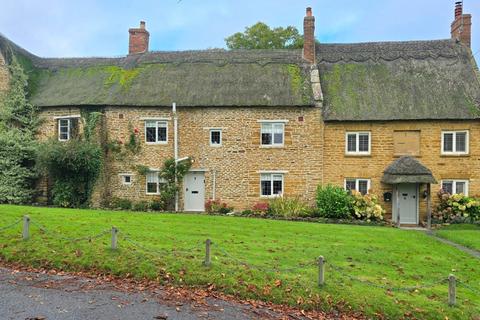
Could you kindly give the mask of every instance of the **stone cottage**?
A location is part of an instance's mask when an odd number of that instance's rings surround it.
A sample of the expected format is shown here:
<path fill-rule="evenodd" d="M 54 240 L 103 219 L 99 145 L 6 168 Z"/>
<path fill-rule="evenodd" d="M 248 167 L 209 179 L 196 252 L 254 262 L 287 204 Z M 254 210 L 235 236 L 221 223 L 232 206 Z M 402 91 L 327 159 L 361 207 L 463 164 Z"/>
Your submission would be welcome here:
<path fill-rule="evenodd" d="M 477 67 L 471 51 L 471 16 L 463 13 L 462 4 L 456 4 L 450 39 L 422 41 L 346 44 L 319 44 L 314 41 L 315 20 L 309 7 L 304 20 L 304 50 L 211 50 L 172 52 L 149 52 L 149 34 L 143 21 L 138 28 L 130 29 L 129 55 L 119 58 L 39 58 L 0 35 L 0 51 L 5 58 L 9 49 L 28 62 L 33 72 L 31 102 L 41 108 L 40 116 L 44 119 L 39 135 L 40 140 L 54 137 L 63 142 L 71 139 L 83 109 L 94 108 L 103 114 L 100 130 L 106 140 L 125 143 L 134 132 L 141 142 L 140 151 L 127 159 L 112 159 L 107 163 L 108 175 L 96 188 L 93 200 L 97 205 L 106 195 L 138 201 L 155 199 L 163 186 L 158 172 L 166 158 L 193 159 L 193 167 L 184 179 L 178 210 L 203 211 L 206 199 L 220 199 L 239 210 L 249 208 L 257 202 L 277 196 L 299 197 L 313 203 L 317 186 L 328 183 L 379 195 L 388 213 L 403 224 L 417 224 L 426 219 L 430 196 L 441 188 L 453 193 L 480 194 L 480 143 L 479 102 L 480 86 Z M 7 86 L 6 60 L 0 56 L 0 88 Z M 137 165 L 147 166 L 148 171 L 144 176 L 133 169 Z"/>

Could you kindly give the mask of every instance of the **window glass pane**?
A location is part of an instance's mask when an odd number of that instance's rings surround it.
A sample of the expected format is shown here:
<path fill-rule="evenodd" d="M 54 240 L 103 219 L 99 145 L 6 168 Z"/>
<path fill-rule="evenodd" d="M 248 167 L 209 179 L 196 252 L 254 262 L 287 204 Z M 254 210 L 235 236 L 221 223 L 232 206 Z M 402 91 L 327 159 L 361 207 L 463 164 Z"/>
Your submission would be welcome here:
<path fill-rule="evenodd" d="M 147 193 L 158 193 L 158 184 L 156 183 L 147 183 Z"/>
<path fill-rule="evenodd" d="M 221 143 L 221 131 L 217 130 L 213 130 L 210 132 L 210 136 L 211 140 L 210 141 L 212 145 L 220 145 Z"/>
<path fill-rule="evenodd" d="M 356 152 L 356 134 L 348 134 L 347 137 L 347 151 L 350 152 Z"/>
<path fill-rule="evenodd" d="M 466 132 L 457 132 L 456 135 L 456 152 L 466 152 Z"/>
<path fill-rule="evenodd" d="M 158 172 L 147 172 L 146 178 L 148 183 L 158 183 L 159 179 L 159 177 Z"/>
<path fill-rule="evenodd" d="M 456 189 L 455 193 L 460 194 L 460 193 L 465 194 L 465 182 L 463 182 L 457 181 L 456 184 Z"/>
<path fill-rule="evenodd" d="M 156 121 L 146 121 L 146 127 L 150 127 L 151 129 L 151 127 L 156 128 L 157 124 Z"/>
<path fill-rule="evenodd" d="M 448 193 L 451 194 L 453 193 L 453 182 L 451 181 L 443 181 L 442 183 L 442 187 L 443 191 Z"/>
<path fill-rule="evenodd" d="M 165 127 L 159 127 L 158 130 L 158 135 L 157 142 L 166 142 L 167 140 L 167 128 Z"/>
<path fill-rule="evenodd" d="M 149 142 L 156 142 L 156 128 L 154 127 L 147 127 L 146 130 L 146 141 Z"/>
<path fill-rule="evenodd" d="M 69 119 L 59 119 L 58 123 L 59 127 L 59 139 L 62 140 L 68 140 L 69 138 L 69 129 L 70 123 Z"/>
<path fill-rule="evenodd" d="M 284 125 L 280 123 L 278 123 L 273 125 L 274 141 L 275 144 L 283 144 L 283 137 Z"/>
<path fill-rule="evenodd" d="M 444 152 L 453 152 L 453 133 L 444 133 L 443 136 L 443 148 Z"/>
<path fill-rule="evenodd" d="M 276 195 L 281 195 L 282 193 L 282 188 L 283 182 L 280 180 L 274 180 L 273 183 L 273 194 Z"/>
<path fill-rule="evenodd" d="M 263 145 L 271 145 L 273 142 L 273 128 L 272 124 L 268 123 L 263 123 L 261 129 L 261 140 Z"/>
<path fill-rule="evenodd" d="M 262 145 L 271 145 L 272 143 L 272 134 L 270 133 L 262 133 Z"/>
<path fill-rule="evenodd" d="M 364 195 L 368 193 L 368 180 L 358 180 L 358 191 L 362 194 Z"/>
<path fill-rule="evenodd" d="M 346 180 L 345 186 L 346 190 L 350 191 L 351 190 L 355 190 L 356 188 L 356 180 L 351 179 L 347 179 L 349 180 Z"/>
<path fill-rule="evenodd" d="M 266 196 L 270 196 L 272 194 L 271 185 L 271 181 L 269 180 L 262 180 L 261 183 L 261 195 Z"/>
<path fill-rule="evenodd" d="M 369 150 L 369 134 L 359 134 L 358 138 L 359 140 L 359 152 L 368 152 Z"/>
<path fill-rule="evenodd" d="M 126 183 L 126 184 L 131 183 L 131 176 L 126 175 L 124 176 L 123 177 L 123 182 Z"/>

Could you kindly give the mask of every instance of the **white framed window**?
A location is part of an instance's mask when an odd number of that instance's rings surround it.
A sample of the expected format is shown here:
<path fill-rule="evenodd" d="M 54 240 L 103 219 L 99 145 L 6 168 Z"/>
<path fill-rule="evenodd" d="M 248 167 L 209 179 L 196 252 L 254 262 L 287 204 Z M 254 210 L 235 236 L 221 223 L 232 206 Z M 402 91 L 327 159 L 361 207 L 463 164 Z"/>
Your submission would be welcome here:
<path fill-rule="evenodd" d="M 129 173 L 124 173 L 126 174 L 119 174 L 122 185 L 131 185 L 133 181 L 133 175 Z"/>
<path fill-rule="evenodd" d="M 354 178 L 346 178 L 344 184 L 344 189 L 348 191 L 355 190 L 359 192 L 364 195 L 367 194 L 370 188 L 370 179 Z"/>
<path fill-rule="evenodd" d="M 70 118 L 66 118 L 64 119 L 58 119 L 58 140 L 61 141 L 66 141 L 70 140 L 71 136 L 71 120 Z"/>
<path fill-rule="evenodd" d="M 159 175 L 159 171 L 148 171 L 146 175 L 146 194 L 149 195 L 156 195 L 160 194 L 162 187 L 166 182 L 165 179 L 160 177 Z"/>
<path fill-rule="evenodd" d="M 464 130 L 462 131 L 442 131 L 441 141 L 442 145 L 441 149 L 441 153 L 447 155 L 454 155 L 469 154 L 469 130 Z"/>
<path fill-rule="evenodd" d="M 261 197 L 269 197 L 282 196 L 284 192 L 284 173 L 261 173 L 260 181 Z"/>
<path fill-rule="evenodd" d="M 363 155 L 370 155 L 371 145 L 371 132 L 346 132 L 346 137 L 345 150 L 346 154 Z"/>
<path fill-rule="evenodd" d="M 459 180 L 449 179 L 447 180 L 442 180 L 441 184 L 442 186 L 443 191 L 447 192 L 450 194 L 463 194 L 468 197 L 468 193 L 469 181 L 467 180 Z"/>
<path fill-rule="evenodd" d="M 261 122 L 261 146 L 277 146 L 279 147 L 284 145 L 284 132 L 285 122 Z"/>
<path fill-rule="evenodd" d="M 168 140 L 168 121 L 146 120 L 145 123 L 145 142 L 149 144 L 166 144 Z"/>
<path fill-rule="evenodd" d="M 212 146 L 217 147 L 222 145 L 222 130 L 220 129 L 210 129 L 209 137 L 210 141 L 210 146 Z"/>

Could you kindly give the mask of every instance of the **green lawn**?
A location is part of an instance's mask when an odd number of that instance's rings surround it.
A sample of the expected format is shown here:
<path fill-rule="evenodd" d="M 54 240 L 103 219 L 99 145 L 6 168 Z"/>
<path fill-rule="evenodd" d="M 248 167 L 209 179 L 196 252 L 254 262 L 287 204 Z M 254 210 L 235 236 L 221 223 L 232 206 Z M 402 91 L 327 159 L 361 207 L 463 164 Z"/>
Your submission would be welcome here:
<path fill-rule="evenodd" d="M 480 226 L 478 225 L 457 224 L 444 227 L 436 232 L 437 235 L 441 237 L 452 241 L 467 247 L 473 249 L 480 251 Z"/>
<path fill-rule="evenodd" d="M 34 266 L 43 266 L 74 270 L 88 269 L 106 271 L 116 275 L 132 274 L 138 276 L 202 286 L 213 283 L 218 290 L 245 298 L 259 298 L 279 303 L 300 304 L 304 307 L 328 309 L 333 305 L 346 310 L 350 307 L 374 317 L 378 314 L 391 318 L 412 317 L 426 319 L 469 319 L 480 315 L 480 297 L 462 287 L 458 288 L 457 307 L 447 306 L 447 287 L 445 283 L 432 288 L 401 292 L 385 290 L 354 281 L 341 275 L 331 264 L 341 267 L 344 273 L 379 285 L 407 287 L 432 283 L 452 272 L 460 279 L 480 292 L 480 261 L 452 247 L 442 244 L 420 232 L 399 230 L 394 228 L 320 224 L 199 215 L 134 213 L 93 210 L 73 210 L 2 205 L 0 209 L 0 228 L 28 213 L 33 221 L 48 227 L 49 232 L 42 232 L 34 223 L 31 227 L 31 239 L 25 242 L 20 239 L 21 225 L 0 233 L 0 255 L 10 261 L 19 261 Z M 119 227 L 119 250 L 109 250 L 109 234 L 95 240 L 74 242 L 58 239 L 59 234 L 69 237 L 80 237 L 97 234 L 113 226 Z M 317 288 L 317 269 L 311 264 L 318 255 L 323 255 L 327 261 L 325 287 Z M 204 254 L 203 242 L 207 238 L 212 238 L 212 265 L 209 269 L 201 265 Z M 302 267 L 299 271 L 266 272 L 240 265 L 237 259 L 270 269 L 280 269 Z M 121 236 L 126 233 L 139 245 L 153 253 L 146 253 Z"/>

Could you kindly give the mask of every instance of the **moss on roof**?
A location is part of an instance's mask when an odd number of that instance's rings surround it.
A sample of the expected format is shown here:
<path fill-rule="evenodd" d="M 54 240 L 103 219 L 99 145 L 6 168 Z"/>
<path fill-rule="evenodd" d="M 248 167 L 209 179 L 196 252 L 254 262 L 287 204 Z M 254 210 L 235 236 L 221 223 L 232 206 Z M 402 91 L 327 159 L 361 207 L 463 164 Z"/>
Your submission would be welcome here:
<path fill-rule="evenodd" d="M 470 119 L 479 118 L 480 85 L 476 72 L 476 68 L 470 50 L 450 40 L 390 43 L 380 43 L 349 45 L 320 45 L 318 56 L 321 80 L 325 101 L 324 118 L 328 121 L 399 120 L 426 119 Z"/>

